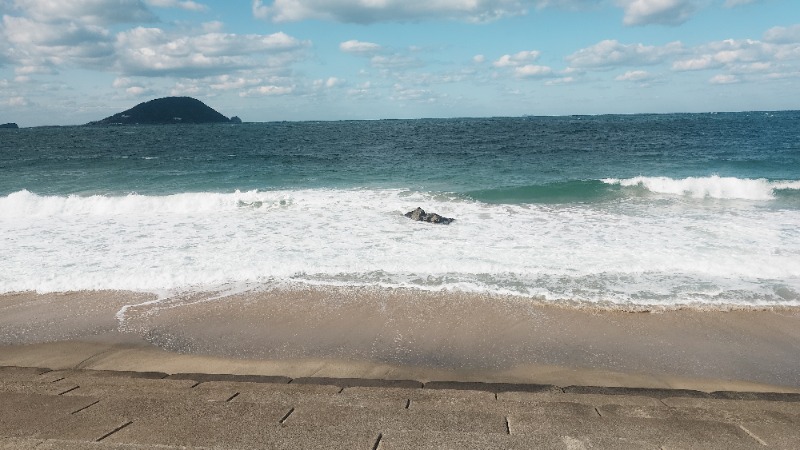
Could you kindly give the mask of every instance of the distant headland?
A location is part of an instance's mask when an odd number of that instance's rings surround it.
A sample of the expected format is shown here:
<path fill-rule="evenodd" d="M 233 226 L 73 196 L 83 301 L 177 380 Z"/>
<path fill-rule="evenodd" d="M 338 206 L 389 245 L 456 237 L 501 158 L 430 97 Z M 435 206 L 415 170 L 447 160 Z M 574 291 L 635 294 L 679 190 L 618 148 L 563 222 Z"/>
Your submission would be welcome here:
<path fill-rule="evenodd" d="M 121 125 L 144 124 L 195 124 L 218 123 L 242 123 L 241 119 L 235 116 L 230 119 L 205 104 L 201 101 L 190 97 L 166 97 L 141 103 L 132 108 L 98 121 L 91 122 L 86 125 Z"/>
<path fill-rule="evenodd" d="M 3 124 L 0 124 L 0 129 L 17 129 L 20 127 L 15 123 L 7 123 Z"/>

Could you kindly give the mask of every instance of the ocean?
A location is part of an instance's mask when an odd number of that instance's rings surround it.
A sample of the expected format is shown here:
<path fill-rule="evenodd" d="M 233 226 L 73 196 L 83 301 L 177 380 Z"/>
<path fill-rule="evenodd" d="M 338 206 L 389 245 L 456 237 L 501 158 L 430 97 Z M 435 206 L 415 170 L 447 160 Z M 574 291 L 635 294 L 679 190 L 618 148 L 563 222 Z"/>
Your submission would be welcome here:
<path fill-rule="evenodd" d="M 800 111 L 779 112 L 261 123 L 168 126 L 56 127 L 0 130 L 0 293 L 120 290 L 157 293 L 161 298 L 180 292 L 243 291 L 292 285 L 403 288 L 509 296 L 570 305 L 725 308 L 800 306 Z M 402 215 L 417 207 L 457 219 L 448 226 L 411 221 Z"/>

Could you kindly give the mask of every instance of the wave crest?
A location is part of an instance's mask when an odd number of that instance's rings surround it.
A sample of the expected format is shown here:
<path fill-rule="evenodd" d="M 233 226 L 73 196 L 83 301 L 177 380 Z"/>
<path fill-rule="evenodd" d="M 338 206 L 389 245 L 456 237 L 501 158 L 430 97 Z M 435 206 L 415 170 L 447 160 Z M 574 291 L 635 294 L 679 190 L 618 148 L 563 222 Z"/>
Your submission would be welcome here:
<path fill-rule="evenodd" d="M 265 193 L 254 190 L 245 192 L 236 191 L 232 193 L 183 193 L 161 196 L 150 196 L 133 193 L 122 196 L 99 195 L 83 196 L 75 195 L 61 196 L 39 195 L 25 190 L 21 190 L 0 198 L 0 209 L 3 217 L 39 217 L 62 216 L 101 216 L 135 214 L 159 212 L 182 214 L 212 212 L 246 207 L 253 208 L 268 208 L 285 206 L 290 200 L 282 193 Z"/>
<path fill-rule="evenodd" d="M 765 179 L 744 179 L 732 177 L 722 177 L 715 175 L 707 177 L 691 177 L 680 179 L 675 179 L 667 177 L 646 177 L 642 176 L 626 179 L 609 178 L 600 180 L 607 184 L 628 187 L 642 187 L 653 193 L 676 195 L 683 195 L 695 198 L 736 199 L 749 200 L 771 200 L 775 198 L 777 190 L 800 190 L 800 181 L 772 181 Z"/>

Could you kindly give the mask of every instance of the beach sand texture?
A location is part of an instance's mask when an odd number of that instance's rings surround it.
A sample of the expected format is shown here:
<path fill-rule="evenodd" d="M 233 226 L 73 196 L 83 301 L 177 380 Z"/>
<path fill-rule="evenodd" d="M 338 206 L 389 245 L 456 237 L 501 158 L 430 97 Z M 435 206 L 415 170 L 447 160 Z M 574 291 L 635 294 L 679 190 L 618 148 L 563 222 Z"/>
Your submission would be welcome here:
<path fill-rule="evenodd" d="M 192 293 L 161 300 L 146 294 L 110 291 L 49 294 L 19 293 L 0 296 L 0 365 L 176 372 L 206 372 L 275 375 L 294 377 L 319 376 L 393 379 L 438 380 L 683 388 L 704 390 L 793 391 L 800 389 L 800 312 L 796 309 L 703 310 L 691 308 L 635 312 L 584 306 L 554 306 L 528 299 L 396 289 L 292 287 L 240 294 Z"/>

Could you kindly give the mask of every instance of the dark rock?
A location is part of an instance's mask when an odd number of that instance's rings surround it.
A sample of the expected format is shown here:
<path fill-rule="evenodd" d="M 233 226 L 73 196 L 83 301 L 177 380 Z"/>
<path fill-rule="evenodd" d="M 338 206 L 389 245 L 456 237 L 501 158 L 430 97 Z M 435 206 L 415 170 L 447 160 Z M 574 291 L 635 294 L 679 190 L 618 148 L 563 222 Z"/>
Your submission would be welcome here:
<path fill-rule="evenodd" d="M 234 116 L 230 118 L 230 123 L 235 124 L 241 124 L 242 122 L 242 121 L 238 116 Z"/>
<path fill-rule="evenodd" d="M 232 123 L 230 119 L 196 99 L 189 97 L 167 97 L 142 103 L 130 109 L 98 121 L 89 123 L 89 125 L 115 125 L 138 124 L 195 124 L 218 123 Z"/>
<path fill-rule="evenodd" d="M 20 127 L 15 123 L 8 123 L 0 125 L 0 129 L 17 129 Z"/>
<path fill-rule="evenodd" d="M 442 224 L 446 225 L 452 223 L 456 219 L 440 216 L 439 214 L 433 213 L 428 214 L 421 208 L 417 207 L 416 209 L 405 214 L 404 216 L 416 221 L 421 221 L 438 224 Z"/>

